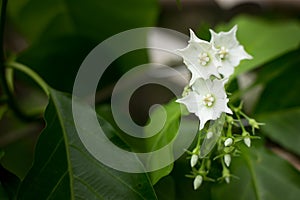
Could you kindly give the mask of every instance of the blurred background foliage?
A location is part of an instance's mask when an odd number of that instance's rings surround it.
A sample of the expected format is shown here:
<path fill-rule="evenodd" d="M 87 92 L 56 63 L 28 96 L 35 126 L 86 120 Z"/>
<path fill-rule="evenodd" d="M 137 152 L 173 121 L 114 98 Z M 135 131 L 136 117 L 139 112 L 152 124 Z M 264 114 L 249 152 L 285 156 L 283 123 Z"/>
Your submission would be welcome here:
<path fill-rule="evenodd" d="M 297 199 L 300 195 L 300 152 L 298 147 L 300 140 L 300 94 L 299 90 L 300 60 L 300 1 L 237 1 L 233 4 L 228 3 L 235 1 L 185 0 L 180 1 L 170 0 L 131 0 L 127 1 L 115 0 L 88 0 L 83 2 L 78 0 L 9 0 L 7 9 L 8 13 L 5 35 L 5 46 L 7 58 L 14 59 L 28 66 L 35 71 L 53 88 L 49 100 L 31 79 L 14 70 L 13 76 L 15 97 L 26 114 L 37 113 L 41 116 L 38 120 L 25 121 L 16 116 L 3 100 L 0 105 L 0 199 L 45 199 L 49 198 L 58 199 L 80 198 L 91 199 L 197 199 Z M 209 39 L 209 28 L 219 30 L 228 30 L 235 24 L 239 24 L 238 39 L 255 59 L 248 61 L 242 61 L 229 85 L 233 104 L 243 99 L 247 113 L 266 123 L 258 133 L 262 139 L 254 143 L 255 148 L 249 149 L 241 147 L 244 155 L 233 159 L 231 170 L 239 179 L 233 179 L 231 184 L 204 183 L 198 191 L 193 191 L 192 180 L 184 177 L 191 170 L 185 154 L 172 165 L 155 172 L 147 174 L 129 174 L 110 169 L 96 161 L 85 149 L 76 136 L 70 106 L 70 95 L 76 74 L 83 60 L 94 47 L 107 38 L 122 31 L 134 28 L 149 26 L 165 27 L 188 34 L 188 29 L 193 28 L 201 38 Z M 111 113 L 109 102 L 114 83 L 127 71 L 135 66 L 152 61 L 148 51 L 144 49 L 129 53 L 116 60 L 104 74 L 96 97 L 99 120 L 104 126 L 109 139 L 123 148 L 138 151 L 151 150 L 165 145 L 173 139 L 177 129 L 179 105 L 172 103 L 165 105 L 168 116 L 164 129 L 155 137 L 145 141 L 127 136 L 116 126 Z M 149 85 L 140 89 L 135 93 L 130 110 L 135 121 L 139 124 L 145 124 L 149 118 L 148 110 L 153 103 L 166 103 L 175 97 L 166 88 L 155 85 Z M 180 69 L 181 62 L 169 60 L 174 68 Z M 192 120 L 185 125 L 188 135 L 190 124 L 196 122 Z M 151 114 L 160 118 L 158 111 Z M 146 37 L 137 39 L 146 41 Z M 215 168 L 215 174 L 221 173 Z"/>

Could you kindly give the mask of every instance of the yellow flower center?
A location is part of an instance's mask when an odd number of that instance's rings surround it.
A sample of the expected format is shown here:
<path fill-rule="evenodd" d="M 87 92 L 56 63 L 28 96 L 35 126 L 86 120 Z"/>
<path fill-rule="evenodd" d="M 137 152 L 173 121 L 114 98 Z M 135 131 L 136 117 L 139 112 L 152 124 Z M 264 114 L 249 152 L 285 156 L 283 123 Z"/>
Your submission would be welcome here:
<path fill-rule="evenodd" d="M 222 60 L 225 59 L 229 52 L 228 53 L 228 49 L 227 49 L 223 46 L 219 49 L 218 53 L 220 57 Z"/>
<path fill-rule="evenodd" d="M 202 66 L 206 66 L 210 60 L 210 59 L 207 53 L 200 53 L 199 56 L 199 61 Z"/>
<path fill-rule="evenodd" d="M 212 94 L 208 94 L 204 96 L 203 101 L 204 105 L 208 107 L 211 107 L 215 101 L 215 99 Z"/>

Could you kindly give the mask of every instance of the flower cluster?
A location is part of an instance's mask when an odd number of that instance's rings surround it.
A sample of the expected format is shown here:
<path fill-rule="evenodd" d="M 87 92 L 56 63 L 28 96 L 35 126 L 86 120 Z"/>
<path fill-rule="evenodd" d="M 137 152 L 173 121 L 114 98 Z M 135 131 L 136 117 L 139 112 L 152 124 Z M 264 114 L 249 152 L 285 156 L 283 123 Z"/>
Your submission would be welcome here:
<path fill-rule="evenodd" d="M 194 179 L 194 189 L 199 188 L 203 181 L 215 181 L 208 176 L 212 161 L 219 160 L 222 166 L 222 176 L 218 180 L 224 180 L 229 184 L 231 175 L 228 168 L 230 165 L 232 156 L 236 155 L 240 152 L 237 145 L 242 140 L 246 146 L 250 147 L 252 139 L 256 137 L 247 132 L 242 121 L 241 117 L 245 118 L 253 130 L 259 128 L 259 123 L 242 112 L 241 106 L 238 107 L 228 106 L 229 100 L 226 93 L 225 86 L 230 77 L 234 72 L 235 67 L 239 65 L 240 61 L 246 59 L 253 59 L 245 50 L 236 38 L 237 26 L 234 26 L 230 31 L 224 32 L 216 33 L 210 29 L 211 37 L 210 42 L 198 38 L 192 30 L 190 30 L 190 39 L 187 47 L 177 51 L 183 57 L 183 61 L 191 73 L 191 78 L 183 93 L 183 97 L 175 101 L 179 103 L 184 104 L 189 112 L 194 114 L 198 117 L 200 122 L 199 127 L 198 141 L 196 146 L 190 154 L 190 164 L 192 168 L 192 174 L 187 176 Z M 238 135 L 232 135 L 232 126 L 242 129 L 242 133 Z M 214 154 L 210 152 L 217 143 L 216 151 Z M 212 121 L 213 126 L 206 126 L 207 121 Z M 213 145 L 209 149 L 208 144 Z M 232 116 L 236 116 L 235 120 Z"/>
<path fill-rule="evenodd" d="M 233 73 L 236 66 L 244 59 L 250 59 L 252 58 L 244 49 L 242 45 L 240 45 L 236 37 L 237 26 L 235 26 L 228 32 L 215 33 L 214 31 L 210 30 L 212 36 L 210 42 L 199 39 L 191 29 L 190 32 L 190 38 L 188 46 L 182 50 L 178 50 L 179 54 L 183 57 L 183 61 L 191 73 L 191 78 L 189 85 L 191 91 L 182 98 L 176 101 L 183 104 L 185 104 L 189 112 L 194 113 L 199 118 L 200 122 L 199 130 L 203 129 L 205 124 L 209 120 L 217 120 L 223 112 L 231 114 L 233 113 L 227 106 L 228 101 L 224 86 L 228 79 Z"/>

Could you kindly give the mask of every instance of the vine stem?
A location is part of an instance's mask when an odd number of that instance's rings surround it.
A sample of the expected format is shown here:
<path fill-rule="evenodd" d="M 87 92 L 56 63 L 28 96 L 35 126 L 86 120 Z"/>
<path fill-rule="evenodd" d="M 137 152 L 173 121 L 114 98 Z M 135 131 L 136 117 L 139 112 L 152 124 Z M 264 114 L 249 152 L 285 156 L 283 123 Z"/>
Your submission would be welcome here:
<path fill-rule="evenodd" d="M 46 94 L 48 97 L 50 94 L 49 87 L 45 81 L 34 71 L 28 67 L 20 63 L 14 62 L 10 62 L 6 64 L 7 67 L 18 70 L 24 73 L 33 79 L 43 90 Z"/>
<path fill-rule="evenodd" d="M 14 112 L 17 116 L 26 121 L 31 120 L 31 117 L 29 117 L 23 113 L 17 104 L 11 91 L 9 87 L 8 82 L 6 76 L 5 57 L 4 40 L 4 36 L 6 17 L 6 9 L 8 0 L 2 0 L 1 8 L 1 12 L 0 31 L 0 79 L 3 92 L 8 105 Z"/>
<path fill-rule="evenodd" d="M 12 110 L 16 115 L 16 116 L 25 121 L 30 121 L 38 119 L 38 116 L 31 116 L 24 113 L 15 100 L 13 92 L 9 83 L 10 80 L 7 79 L 7 66 L 5 53 L 4 40 L 5 25 L 6 19 L 6 11 L 8 0 L 2 0 L 1 7 L 0 31 L 0 81 L 3 94 L 7 104 Z M 44 82 L 37 74 L 27 67 L 17 63 L 11 62 L 9 64 L 11 68 L 14 68 L 24 72 L 25 73 L 32 77 L 43 89 L 45 91 L 48 96 L 49 93 L 48 88 Z"/>

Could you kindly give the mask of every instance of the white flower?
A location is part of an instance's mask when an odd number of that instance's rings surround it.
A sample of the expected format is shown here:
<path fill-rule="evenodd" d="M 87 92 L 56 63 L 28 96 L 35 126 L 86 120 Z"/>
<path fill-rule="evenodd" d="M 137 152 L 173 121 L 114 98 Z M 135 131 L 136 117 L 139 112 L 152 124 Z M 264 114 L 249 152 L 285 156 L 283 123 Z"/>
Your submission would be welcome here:
<path fill-rule="evenodd" d="M 227 167 L 229 167 L 231 162 L 231 155 L 229 154 L 225 154 L 224 157 L 224 161 Z"/>
<path fill-rule="evenodd" d="M 218 54 L 218 55 L 221 60 L 222 65 L 218 69 L 219 73 L 221 73 L 224 77 L 228 77 L 233 74 L 234 70 L 234 67 L 238 66 L 241 60 L 246 59 L 252 59 L 252 56 L 247 53 L 244 49 L 244 48 L 238 41 L 236 37 L 237 27 L 238 26 L 234 26 L 230 31 L 226 32 L 215 33 L 213 30 L 210 30 L 211 34 L 211 41 L 210 41 L 217 50 Z"/>
<path fill-rule="evenodd" d="M 232 145 L 233 141 L 233 139 L 231 138 L 227 138 L 224 143 L 224 146 L 227 147 L 231 145 Z"/>
<path fill-rule="evenodd" d="M 245 137 L 244 140 L 245 145 L 249 147 L 251 146 L 251 139 L 249 137 Z"/>
<path fill-rule="evenodd" d="M 192 87 L 194 89 L 188 95 L 176 101 L 185 105 L 190 113 L 194 113 L 199 118 L 200 122 L 199 130 L 203 129 L 205 124 L 209 120 L 215 120 L 220 117 L 220 115 L 224 112 L 231 114 L 233 113 L 227 106 L 228 99 L 227 98 L 223 84 L 223 80 L 217 80 L 219 79 L 211 80 L 210 79 L 206 80 L 199 78 Z"/>
<path fill-rule="evenodd" d="M 213 45 L 210 43 L 206 41 L 200 39 L 196 36 L 192 30 L 190 30 L 190 38 L 189 43 L 187 47 L 178 51 L 179 54 L 183 57 L 183 61 L 191 72 L 192 77 L 191 78 L 189 86 L 190 85 L 191 85 L 199 78 L 209 79 L 211 75 L 213 75 L 217 77 L 220 77 L 219 73 L 217 69 L 220 65 L 220 58 L 218 58 L 216 49 L 214 49 Z"/>
<path fill-rule="evenodd" d="M 193 154 L 190 161 L 191 167 L 194 167 L 197 163 L 198 159 L 198 155 Z"/>
<path fill-rule="evenodd" d="M 201 185 L 203 180 L 203 177 L 201 175 L 197 175 L 194 180 L 193 184 L 194 186 L 194 190 L 198 189 Z"/>

